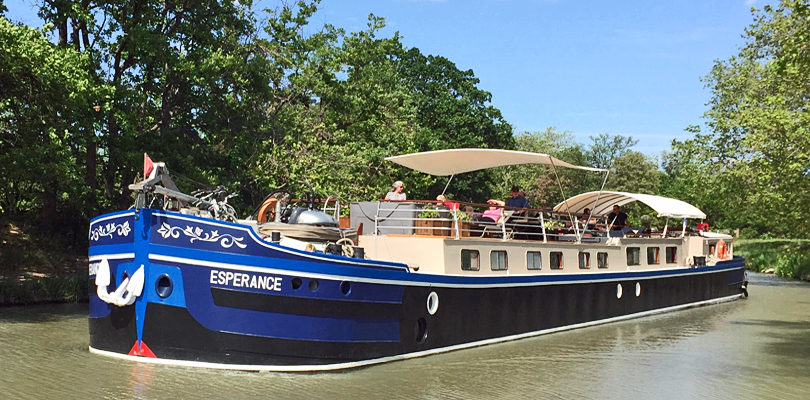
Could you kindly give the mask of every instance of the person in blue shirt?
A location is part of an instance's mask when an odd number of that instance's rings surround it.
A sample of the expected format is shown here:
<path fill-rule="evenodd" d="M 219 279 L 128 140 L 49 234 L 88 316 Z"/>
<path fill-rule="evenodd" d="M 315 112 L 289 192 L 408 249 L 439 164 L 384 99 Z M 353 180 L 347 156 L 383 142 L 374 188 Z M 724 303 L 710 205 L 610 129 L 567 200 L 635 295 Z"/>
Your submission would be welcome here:
<path fill-rule="evenodd" d="M 520 190 L 518 186 L 513 186 L 511 189 L 511 197 L 505 202 L 498 200 L 489 200 L 488 203 L 495 204 L 508 207 L 517 208 L 521 209 L 530 208 L 530 205 L 526 198 L 521 195 Z M 523 214 L 526 210 L 515 210 L 515 214 Z"/>

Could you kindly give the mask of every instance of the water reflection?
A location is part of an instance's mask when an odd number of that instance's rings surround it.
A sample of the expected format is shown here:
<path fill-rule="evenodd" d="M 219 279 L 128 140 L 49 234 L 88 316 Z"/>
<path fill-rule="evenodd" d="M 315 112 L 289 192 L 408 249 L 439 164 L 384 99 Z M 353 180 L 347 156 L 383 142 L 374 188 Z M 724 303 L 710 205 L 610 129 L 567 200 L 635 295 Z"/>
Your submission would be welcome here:
<path fill-rule="evenodd" d="M 34 399 L 95 398 L 176 399 L 223 398 L 316 398 L 347 399 L 384 398 L 388 399 L 565 398 L 621 399 L 634 398 L 676 399 L 690 398 L 759 399 L 805 399 L 810 397 L 810 345 L 810 285 L 806 284 L 752 273 L 749 299 L 588 328 L 339 373 L 313 374 L 291 374 L 228 372 L 132 363 L 91 354 L 87 351 L 86 305 L 59 305 L 0 309 L 0 362 L 6 369 L 0 376 L 0 397 Z"/>

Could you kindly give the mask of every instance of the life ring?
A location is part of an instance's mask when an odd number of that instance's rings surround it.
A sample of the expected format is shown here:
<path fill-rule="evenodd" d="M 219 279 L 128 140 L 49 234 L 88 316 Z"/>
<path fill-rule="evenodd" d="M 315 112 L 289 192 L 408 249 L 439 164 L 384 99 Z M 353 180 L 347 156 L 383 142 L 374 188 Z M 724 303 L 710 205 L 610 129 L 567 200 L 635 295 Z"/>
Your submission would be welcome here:
<path fill-rule="evenodd" d="M 725 241 L 721 239 L 721 240 L 717 242 L 716 249 L 716 254 L 718 259 L 720 260 L 724 260 L 727 258 L 728 252 L 727 247 Z"/>
<path fill-rule="evenodd" d="M 276 218 L 276 206 L 278 202 L 278 198 L 270 197 L 263 202 L 260 207 L 257 217 L 257 222 L 260 223 L 270 222 L 274 222 Z"/>

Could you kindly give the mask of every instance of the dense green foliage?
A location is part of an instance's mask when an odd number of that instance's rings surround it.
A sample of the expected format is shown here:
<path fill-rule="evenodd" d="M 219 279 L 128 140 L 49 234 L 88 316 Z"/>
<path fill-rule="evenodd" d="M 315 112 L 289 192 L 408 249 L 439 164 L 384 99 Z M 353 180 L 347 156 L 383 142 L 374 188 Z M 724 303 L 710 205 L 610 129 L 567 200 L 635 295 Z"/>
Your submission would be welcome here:
<path fill-rule="evenodd" d="M 771 239 L 769 240 L 746 240 L 735 242 L 735 254 L 745 256 L 748 269 L 761 272 L 772 268 L 775 275 L 810 280 L 810 240 Z"/>
<path fill-rule="evenodd" d="M 188 183 L 221 184 L 240 194 L 238 208 L 248 210 L 274 189 L 291 181 L 307 180 L 322 194 L 337 194 L 344 200 L 381 198 L 393 180 L 404 179 L 412 196 L 431 197 L 441 192 L 446 178 L 431 178 L 382 161 L 385 156 L 450 147 L 514 148 L 512 129 L 490 103 L 492 95 L 478 88 L 478 78 L 442 57 L 423 55 L 418 49 L 405 47 L 398 36 L 378 38 L 384 19 L 371 15 L 367 30 L 348 34 L 327 24 L 312 33 L 311 20 L 319 1 L 301 1 L 254 13 L 252 3 L 208 0 L 202 2 L 43 0 L 39 14 L 50 24 L 42 31 L 15 24 L 0 16 L 0 174 L 11 178 L 0 183 L 0 214 L 13 216 L 38 214 L 47 229 L 70 227 L 81 233 L 88 218 L 101 212 L 130 206 L 132 199 L 127 186 L 138 179 L 144 152 L 168 165 L 185 191 L 194 188 Z M 455 195 L 482 200 L 490 195 L 490 171 L 459 177 L 455 182 Z M 49 29 L 55 30 L 55 44 L 48 40 Z"/>
<path fill-rule="evenodd" d="M 776 6 L 765 6 L 762 11 L 754 10 L 754 23 L 745 30 L 746 42 L 737 55 L 717 62 L 705 81 L 712 94 L 705 116 L 710 133 L 697 135 L 694 139 L 673 142 L 673 151 L 664 158 L 664 168 L 667 175 L 664 193 L 692 201 L 710 215 L 714 224 L 729 228 L 739 228 L 744 236 L 773 235 L 779 237 L 807 237 L 810 232 L 810 206 L 810 132 L 807 127 L 810 120 L 810 82 L 807 78 L 810 68 L 810 50 L 807 45 L 810 34 L 810 9 L 806 0 L 783 0 Z M 690 127 L 690 131 L 699 132 L 699 127 Z"/>
<path fill-rule="evenodd" d="M 570 163 L 610 169 L 605 189 L 668 195 L 694 204 L 706 212 L 713 227 L 741 230 L 744 235 L 807 236 L 810 213 L 810 135 L 807 131 L 810 52 L 805 48 L 810 29 L 808 1 L 788 1 L 754 12 L 755 22 L 745 31 L 746 42 L 738 55 L 716 63 L 705 81 L 712 94 L 706 118 L 707 134 L 692 126 L 693 140 L 674 141 L 659 170 L 657 159 L 632 150 L 637 141 L 626 136 L 599 134 L 587 144 L 576 143 L 571 133 L 554 129 L 515 134 L 471 70 L 461 69 L 450 60 L 407 47 L 398 34 L 381 37 L 384 19 L 370 14 L 367 29 L 348 33 L 329 25 L 312 25 L 319 0 L 303 0 L 256 12 L 251 1 L 42 0 L 39 14 L 49 23 L 43 30 L 17 25 L 0 15 L 0 175 L 0 215 L 16 218 L 24 215 L 75 242 L 82 242 L 87 219 L 102 212 L 128 207 L 133 202 L 127 186 L 139 178 L 143 153 L 169 165 L 182 189 L 191 190 L 193 182 L 222 186 L 239 193 L 237 208 L 242 212 L 252 209 L 268 192 L 287 183 L 307 179 L 322 195 L 336 194 L 343 200 L 380 199 L 394 180 L 404 180 L 410 198 L 432 198 L 441 192 L 447 180 L 417 173 L 384 161 L 385 156 L 444 148 L 477 147 L 516 149 L 550 154 Z M 510 185 L 520 185 L 534 207 L 551 207 L 570 195 L 603 187 L 603 174 L 537 166 L 468 173 L 454 178 L 448 196 L 476 202 L 507 196 Z M 639 205 L 629 209 L 632 223 L 650 211 Z"/>

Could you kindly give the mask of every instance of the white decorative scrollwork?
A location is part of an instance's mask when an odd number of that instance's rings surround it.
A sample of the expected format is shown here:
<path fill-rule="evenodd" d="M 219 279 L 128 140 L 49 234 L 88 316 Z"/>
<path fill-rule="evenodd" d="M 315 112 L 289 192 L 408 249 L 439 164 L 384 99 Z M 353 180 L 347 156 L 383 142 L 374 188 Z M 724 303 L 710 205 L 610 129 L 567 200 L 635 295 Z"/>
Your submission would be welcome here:
<path fill-rule="evenodd" d="M 172 227 L 167 223 L 163 222 L 157 232 L 164 238 L 172 237 L 173 238 L 179 238 L 180 234 L 181 233 L 190 238 L 190 242 L 193 243 L 196 239 L 205 242 L 219 242 L 219 245 L 225 248 L 229 248 L 235 245 L 240 248 L 246 248 L 247 246 L 241 242 L 244 237 L 235 237 L 230 234 L 224 234 L 220 235 L 217 230 L 214 230 L 209 233 L 204 232 L 203 228 L 197 227 L 193 228 L 189 225 L 184 229 L 180 227 Z"/>
<path fill-rule="evenodd" d="M 124 237 L 128 236 L 128 235 L 131 230 L 128 220 L 121 224 L 109 223 L 105 225 L 101 225 L 91 230 L 90 235 L 90 241 L 98 241 L 102 237 L 108 237 L 111 239 L 113 238 L 113 234 Z"/>

